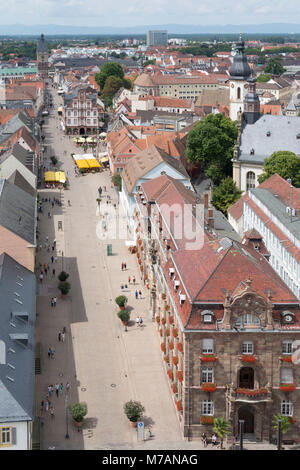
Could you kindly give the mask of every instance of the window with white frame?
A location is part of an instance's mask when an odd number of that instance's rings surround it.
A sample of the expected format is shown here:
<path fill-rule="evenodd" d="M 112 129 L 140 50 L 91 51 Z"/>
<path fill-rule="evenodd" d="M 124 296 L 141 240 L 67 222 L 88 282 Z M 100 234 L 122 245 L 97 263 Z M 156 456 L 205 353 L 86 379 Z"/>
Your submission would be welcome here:
<path fill-rule="evenodd" d="M 292 354 L 293 351 L 292 346 L 293 342 L 290 340 L 286 340 L 282 342 L 282 354 Z"/>
<path fill-rule="evenodd" d="M 10 427 L 2 427 L 1 429 L 0 427 L 1 432 L 0 437 L 0 444 L 4 445 L 5 444 L 11 444 L 12 442 L 12 428 Z"/>
<path fill-rule="evenodd" d="M 287 400 L 283 400 L 281 403 L 281 414 L 284 416 L 292 416 L 293 412 L 293 406 L 292 402 Z"/>
<path fill-rule="evenodd" d="M 281 367 L 281 383 L 285 383 L 289 384 L 293 383 L 293 369 L 291 368 L 287 368 L 283 367 L 282 369 Z"/>
<path fill-rule="evenodd" d="M 214 404 L 213 400 L 206 400 L 202 401 L 202 415 L 206 415 L 211 416 L 214 414 Z"/>
<path fill-rule="evenodd" d="M 253 342 L 251 341 L 244 341 L 242 344 L 242 353 L 245 354 L 253 354 Z"/>
<path fill-rule="evenodd" d="M 207 368 L 202 368 L 202 384 L 209 383 L 213 383 L 214 381 L 214 371 L 212 367 L 205 367 Z"/>
<path fill-rule="evenodd" d="M 208 354 L 213 353 L 213 339 L 203 339 L 202 342 L 202 353 L 204 354 Z"/>

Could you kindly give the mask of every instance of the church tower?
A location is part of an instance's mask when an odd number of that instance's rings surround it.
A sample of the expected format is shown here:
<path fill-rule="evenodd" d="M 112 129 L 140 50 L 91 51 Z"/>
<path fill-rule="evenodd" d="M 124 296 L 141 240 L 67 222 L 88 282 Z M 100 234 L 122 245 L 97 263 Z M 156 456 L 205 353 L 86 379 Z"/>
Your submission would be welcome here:
<path fill-rule="evenodd" d="M 41 37 L 38 43 L 37 48 L 37 64 L 39 73 L 42 78 L 46 78 L 48 75 L 48 58 L 49 56 L 48 47 L 43 34 L 41 34 Z"/>
<path fill-rule="evenodd" d="M 259 119 L 260 115 L 260 103 L 259 98 L 256 92 L 256 79 L 252 76 L 247 81 L 248 85 L 247 92 L 245 96 L 244 103 L 244 118 L 247 124 L 253 124 Z"/>
<path fill-rule="evenodd" d="M 238 112 L 244 112 L 244 101 L 247 85 L 248 87 L 247 80 L 251 74 L 251 70 L 244 52 L 244 43 L 241 34 L 239 40 L 236 45 L 236 53 L 233 59 L 233 63 L 230 69 L 230 118 L 235 122 L 238 118 Z"/>

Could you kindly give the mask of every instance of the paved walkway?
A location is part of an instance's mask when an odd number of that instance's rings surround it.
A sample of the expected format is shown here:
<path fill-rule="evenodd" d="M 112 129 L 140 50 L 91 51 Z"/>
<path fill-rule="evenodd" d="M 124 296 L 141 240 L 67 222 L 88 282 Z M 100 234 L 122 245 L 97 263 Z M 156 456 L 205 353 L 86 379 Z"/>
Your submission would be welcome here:
<path fill-rule="evenodd" d="M 63 267 L 70 275 L 71 290 L 66 300 L 62 300 L 56 290 L 57 278 L 48 274 L 39 286 L 37 336 L 43 347 L 42 374 L 37 377 L 37 406 L 38 410 L 41 399 L 45 399 L 48 385 L 63 382 L 64 388 L 67 381 L 71 384 L 71 390 L 66 403 L 66 394 L 50 399 L 55 409 L 55 419 L 44 411 L 43 449 L 53 446 L 58 449 L 89 449 L 178 448 L 187 445 L 191 448 L 200 448 L 200 443 L 184 443 L 181 433 L 165 370 L 162 363 L 156 326 L 148 318 L 149 292 L 140 279 L 135 256 L 130 254 L 123 240 L 100 240 L 96 234 L 98 223 L 104 219 L 100 217 L 96 200 L 99 185 L 107 187 L 107 193 L 103 195 L 100 210 L 103 214 L 106 210 L 106 194 L 110 195 L 113 204 L 117 204 L 117 194 L 111 183 L 108 170 L 98 174 L 75 177 L 71 152 L 81 153 L 70 139 L 62 135 L 55 111 L 53 111 L 44 129 L 46 146 L 52 146 L 47 151 L 47 156 L 56 155 L 62 164 L 62 169 L 69 174 L 70 189 L 66 191 L 44 189 L 40 191 L 41 197 L 54 197 L 62 199 L 62 207 L 55 205 L 51 219 L 47 216 L 49 204 L 45 206 L 39 225 L 41 239 L 57 240 L 57 263 L 54 263 L 57 275 Z M 137 442 L 137 431 L 130 428 L 123 411 L 123 404 L 130 399 L 140 400 L 146 409 L 145 423 L 151 423 L 154 437 L 146 442 Z M 136 276 L 137 286 L 130 285 L 125 294 L 129 300 L 132 321 L 126 333 L 116 314 L 118 310 L 114 298 L 122 293 L 120 285 L 127 282 L 129 276 Z M 68 420 L 70 439 L 65 439 L 66 429 L 66 405 L 78 401 L 87 401 L 88 411 L 82 432 L 77 432 L 72 422 Z M 51 254 L 43 247 L 37 257 L 37 266 L 48 262 L 52 269 Z M 67 331 L 65 344 L 58 341 L 58 332 L 65 326 Z M 142 329 L 135 326 L 135 316 L 142 315 L 144 321 Z M 55 359 L 48 359 L 47 352 L 49 346 L 56 349 Z M 112 242 L 113 256 L 106 256 L 106 244 Z M 55 294 L 58 299 L 56 308 L 51 308 L 50 300 Z M 142 291 L 142 299 L 135 300 L 135 288 Z M 127 262 L 127 270 L 122 272 L 121 262 Z M 62 100 L 55 96 L 55 110 Z M 62 222 L 64 231 L 58 231 L 58 220 Z M 71 207 L 66 203 L 71 199 Z"/>

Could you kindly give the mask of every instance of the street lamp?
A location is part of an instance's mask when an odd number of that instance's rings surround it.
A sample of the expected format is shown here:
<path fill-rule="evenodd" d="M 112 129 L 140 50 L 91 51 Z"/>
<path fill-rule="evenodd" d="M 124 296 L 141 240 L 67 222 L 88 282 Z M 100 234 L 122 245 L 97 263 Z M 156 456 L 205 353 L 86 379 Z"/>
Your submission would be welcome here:
<path fill-rule="evenodd" d="M 62 256 L 62 272 L 64 269 L 64 252 L 63 251 L 61 252 Z"/>
<path fill-rule="evenodd" d="M 281 448 L 281 430 L 282 420 L 279 419 L 277 422 L 278 423 L 278 427 L 277 444 L 277 449 L 280 450 Z"/>
<path fill-rule="evenodd" d="M 67 394 L 65 398 L 65 402 L 66 418 L 66 433 L 65 438 L 68 439 L 70 438 L 68 431 L 68 396 Z"/>
<path fill-rule="evenodd" d="M 240 450 L 243 450 L 243 440 L 244 424 L 244 420 L 239 420 L 239 426 L 240 442 Z"/>

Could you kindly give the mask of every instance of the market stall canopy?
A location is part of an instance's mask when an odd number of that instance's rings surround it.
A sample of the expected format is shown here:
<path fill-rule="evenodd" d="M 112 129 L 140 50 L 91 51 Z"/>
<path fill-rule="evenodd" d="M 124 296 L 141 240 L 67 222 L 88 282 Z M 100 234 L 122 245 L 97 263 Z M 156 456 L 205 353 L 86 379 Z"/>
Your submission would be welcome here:
<path fill-rule="evenodd" d="M 66 181 L 66 177 L 64 172 L 62 171 L 57 171 L 59 172 L 55 172 L 55 181 L 62 183 L 65 183 Z"/>
<path fill-rule="evenodd" d="M 85 139 L 81 137 L 77 137 L 79 138 L 74 138 L 73 141 L 77 143 L 85 143 Z"/>
<path fill-rule="evenodd" d="M 107 135 L 107 133 L 106 132 L 102 132 L 101 134 L 100 132 L 100 137 L 106 137 Z"/>
<path fill-rule="evenodd" d="M 90 168 L 100 168 L 101 166 L 99 162 L 94 158 L 92 159 L 87 159 L 85 160 L 88 164 Z"/>
<path fill-rule="evenodd" d="M 57 111 L 60 113 L 64 112 L 63 111 L 63 108 L 61 107 L 59 107 Z"/>
<path fill-rule="evenodd" d="M 88 137 L 86 140 L 88 143 L 95 143 L 97 142 L 97 138 L 93 136 Z"/>
<path fill-rule="evenodd" d="M 100 158 L 100 162 L 103 163 L 110 161 L 109 160 L 109 159 L 107 156 L 105 157 Z"/>
<path fill-rule="evenodd" d="M 88 169 L 89 167 L 89 166 L 88 162 L 84 159 L 78 160 L 80 159 L 76 160 L 76 164 L 79 169 Z"/>
<path fill-rule="evenodd" d="M 54 182 L 55 180 L 55 172 L 48 171 L 44 173 L 44 178 L 45 182 Z"/>

